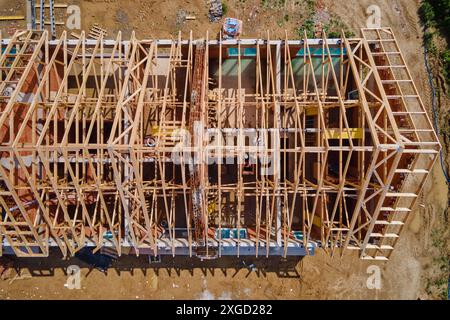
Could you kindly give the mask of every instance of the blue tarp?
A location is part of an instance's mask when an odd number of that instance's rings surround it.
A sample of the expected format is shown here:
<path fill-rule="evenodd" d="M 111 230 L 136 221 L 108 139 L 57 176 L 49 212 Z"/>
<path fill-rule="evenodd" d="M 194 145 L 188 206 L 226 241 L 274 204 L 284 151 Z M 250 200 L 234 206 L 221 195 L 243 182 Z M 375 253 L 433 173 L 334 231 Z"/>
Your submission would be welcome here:
<path fill-rule="evenodd" d="M 303 235 L 302 231 L 292 231 L 293 235 L 294 235 L 295 239 L 299 240 L 303 240 Z"/>
<path fill-rule="evenodd" d="M 239 236 L 241 239 L 246 238 L 247 238 L 247 234 L 246 229 L 241 228 L 239 231 Z M 237 228 L 233 228 L 232 231 L 232 237 L 236 239 L 238 238 L 238 230 Z"/>
<path fill-rule="evenodd" d="M 221 235 L 221 239 L 231 239 L 229 238 L 237 239 L 238 237 L 238 228 L 220 228 L 216 230 L 215 235 L 216 239 L 219 239 L 219 235 Z M 239 235 L 241 239 L 243 239 L 247 238 L 247 231 L 245 228 L 241 228 L 240 231 Z"/>
<path fill-rule="evenodd" d="M 10 54 L 15 54 L 16 52 L 16 48 L 14 47 L 12 47 L 10 51 Z M 6 46 L 2 46 L 2 53 L 1 51 L 2 55 L 6 50 Z"/>
<path fill-rule="evenodd" d="M 14 60 L 14 58 L 12 57 L 8 57 L 10 58 L 6 58 L 6 66 L 9 67 Z M 16 54 L 17 51 L 15 47 L 12 47 L 10 51 L 9 50 L 9 54 Z M 6 50 L 6 46 L 2 46 L 2 47 L 1 51 L 2 50 L 1 54 L 3 54 Z"/>
<path fill-rule="evenodd" d="M 216 239 L 219 239 L 221 235 L 221 239 L 229 239 L 230 237 L 230 229 L 226 228 L 220 228 L 216 230 L 216 234 L 215 235 Z"/>

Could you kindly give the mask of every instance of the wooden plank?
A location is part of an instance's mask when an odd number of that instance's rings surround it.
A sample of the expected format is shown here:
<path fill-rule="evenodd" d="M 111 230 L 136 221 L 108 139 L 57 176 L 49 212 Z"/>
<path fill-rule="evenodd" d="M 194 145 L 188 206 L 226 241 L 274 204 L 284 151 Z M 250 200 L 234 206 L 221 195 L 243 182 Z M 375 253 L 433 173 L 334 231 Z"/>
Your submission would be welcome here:
<path fill-rule="evenodd" d="M 25 18 L 25 16 L 21 15 L 13 15 L 11 16 L 0 16 L 0 21 L 9 21 L 20 20 L 24 20 Z"/>

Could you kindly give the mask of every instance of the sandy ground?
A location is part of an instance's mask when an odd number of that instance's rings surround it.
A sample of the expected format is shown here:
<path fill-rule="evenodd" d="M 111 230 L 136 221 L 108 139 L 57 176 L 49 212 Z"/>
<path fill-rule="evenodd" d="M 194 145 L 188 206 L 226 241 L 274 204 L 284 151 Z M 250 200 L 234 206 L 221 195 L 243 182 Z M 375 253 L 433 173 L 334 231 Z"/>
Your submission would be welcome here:
<path fill-rule="evenodd" d="M 220 260 L 203 262 L 193 259 L 165 257 L 161 263 L 149 265 L 145 257 L 127 257 L 121 259 L 105 274 L 97 270 L 90 270 L 87 265 L 75 258 L 64 261 L 55 256 L 49 259 L 24 259 L 15 262 L 16 267 L 22 271 L 20 277 L 14 275 L 0 283 L 0 299 L 181 299 L 318 299 L 372 299 L 381 298 L 416 299 L 420 275 L 417 271 L 420 267 L 420 262 L 412 258 L 402 262 L 406 265 L 399 268 L 394 257 L 392 263 L 381 265 L 381 290 L 369 290 L 366 285 L 368 276 L 367 267 L 371 264 L 357 259 L 356 255 L 346 255 L 342 258 L 329 258 L 321 252 L 315 257 L 306 257 L 300 261 L 293 259 L 283 261 L 278 258 L 267 259 L 243 258 L 224 258 Z M 68 278 L 66 274 L 67 267 L 74 264 L 81 266 L 81 289 L 69 290 L 65 285 Z M 245 265 L 255 264 L 254 270 L 248 269 Z"/>
<path fill-rule="evenodd" d="M 239 259 L 224 259 L 200 264 L 199 260 L 167 257 L 160 264 L 150 265 L 144 257 L 137 258 L 133 257 L 121 258 L 106 275 L 96 270 L 90 270 L 76 259 L 63 261 L 57 256 L 47 259 L 15 259 L 14 264 L 21 276 L 0 282 L 0 299 L 16 299 L 21 298 L 44 299 L 116 298 L 129 299 L 296 299 L 362 299 L 433 299 L 441 297 L 446 288 L 445 265 L 448 261 L 449 252 L 447 208 L 448 204 L 448 189 L 440 167 L 436 165 L 424 188 L 424 194 L 404 231 L 388 263 L 377 263 L 381 270 L 381 290 L 369 290 L 366 285 L 367 267 L 374 263 L 359 260 L 355 251 L 331 258 L 321 250 L 313 257 L 305 257 L 302 261 L 291 260 L 243 258 Z M 204 37 L 207 29 L 213 38 L 220 28 L 220 24 L 210 24 L 207 19 L 207 6 L 205 0 L 167 1 L 122 1 L 114 0 L 92 1 L 65 1 L 64 3 L 80 5 L 82 16 L 82 28 L 87 29 L 95 22 L 108 30 L 109 37 L 114 37 L 120 29 L 126 39 L 134 29 L 138 37 L 176 37 L 179 29 L 185 37 L 192 29 L 194 37 Z M 422 32 L 417 14 L 418 1 L 410 0 L 379 1 L 369 0 L 343 0 L 339 1 L 323 1 L 330 14 L 338 17 L 344 25 L 359 35 L 359 28 L 365 26 L 367 6 L 375 4 L 381 8 L 382 26 L 392 26 L 426 107 L 430 109 L 430 91 L 425 73 L 421 43 Z M 281 1 L 238 0 L 228 2 L 228 15 L 244 20 L 244 37 L 265 37 L 269 29 L 272 38 L 285 38 L 285 29 L 289 38 L 297 38 L 295 30 L 304 19 L 304 1 L 286 1 L 286 6 L 278 5 Z M 63 286 L 67 279 L 65 269 L 72 264 L 79 264 L 81 268 L 81 290 L 70 290 Z M 20 3 L 11 6 L 11 1 L 0 0 L 0 14 L 24 14 L 24 5 Z M 22 22 L 8 23 L 0 22 L 0 27 L 4 36 L 21 27 Z M 197 19 L 177 24 L 177 15 L 181 9 Z M 241 261 L 248 265 L 254 261 L 256 270 L 248 270 Z M 64 12 L 58 11 L 59 16 L 64 16 Z"/>

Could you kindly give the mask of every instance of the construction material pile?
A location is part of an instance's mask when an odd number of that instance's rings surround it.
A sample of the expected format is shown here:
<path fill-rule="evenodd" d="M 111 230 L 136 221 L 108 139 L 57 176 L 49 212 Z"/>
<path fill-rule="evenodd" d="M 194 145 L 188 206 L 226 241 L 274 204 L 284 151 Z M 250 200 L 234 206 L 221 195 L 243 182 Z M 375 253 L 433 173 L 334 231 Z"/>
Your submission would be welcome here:
<path fill-rule="evenodd" d="M 211 0 L 210 2 L 210 6 L 208 16 L 210 22 L 216 22 L 220 20 L 223 14 L 223 11 L 222 4 L 221 0 Z"/>
<path fill-rule="evenodd" d="M 242 32 L 242 21 L 234 18 L 226 18 L 223 25 L 223 39 L 234 39 L 238 37 Z"/>

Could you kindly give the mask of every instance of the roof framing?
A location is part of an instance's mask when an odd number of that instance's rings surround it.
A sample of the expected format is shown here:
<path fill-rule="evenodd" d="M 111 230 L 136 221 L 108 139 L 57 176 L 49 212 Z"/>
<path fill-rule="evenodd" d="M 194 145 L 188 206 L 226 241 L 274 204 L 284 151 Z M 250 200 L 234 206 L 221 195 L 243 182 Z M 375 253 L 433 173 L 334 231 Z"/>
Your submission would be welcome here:
<path fill-rule="evenodd" d="M 48 256 L 50 246 L 59 247 L 63 255 L 72 255 L 85 246 L 114 248 L 120 255 L 131 248 L 135 254 L 187 254 L 207 258 L 230 254 L 280 255 L 309 254 L 317 244 L 332 254 L 337 250 L 356 249 L 363 259 L 387 260 L 438 156 L 440 144 L 391 28 L 361 29 L 362 38 L 319 39 L 283 40 L 257 39 L 218 40 L 192 38 L 169 40 L 138 40 L 133 32 L 130 40 L 123 40 L 120 31 L 115 39 L 87 39 L 84 32 L 76 39 L 69 39 L 64 31 L 59 39 L 48 40 L 48 32 L 19 31 L 10 39 L 0 39 L 0 204 L 3 211 L 0 222 L 0 256 L 6 249 L 18 256 Z M 227 159 L 234 159 L 235 171 L 228 172 Z M 234 237 L 223 237 L 226 228 L 237 231 Z M 174 151 L 182 162 L 174 163 Z M 249 136 L 257 142 L 248 144 Z M 217 159 L 211 165 L 206 159 Z M 249 156 L 257 160 L 249 164 Z M 231 61 L 231 69 L 224 66 Z"/>

